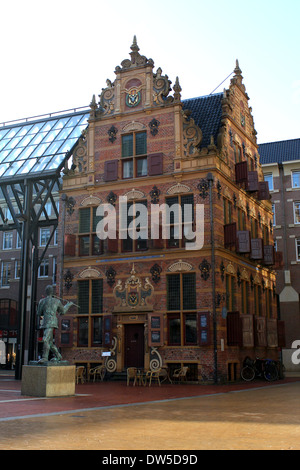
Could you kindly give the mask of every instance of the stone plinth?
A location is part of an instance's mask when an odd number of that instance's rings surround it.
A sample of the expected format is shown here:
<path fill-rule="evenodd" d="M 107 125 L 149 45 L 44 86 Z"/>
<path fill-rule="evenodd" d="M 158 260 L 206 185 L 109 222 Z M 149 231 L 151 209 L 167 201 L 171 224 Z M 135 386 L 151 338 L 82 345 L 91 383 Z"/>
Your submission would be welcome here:
<path fill-rule="evenodd" d="M 22 377 L 21 394 L 29 396 L 46 397 L 71 396 L 75 394 L 75 366 L 67 365 L 69 366 L 61 366 L 53 365 L 49 366 L 43 365 L 24 365 L 22 369 Z"/>

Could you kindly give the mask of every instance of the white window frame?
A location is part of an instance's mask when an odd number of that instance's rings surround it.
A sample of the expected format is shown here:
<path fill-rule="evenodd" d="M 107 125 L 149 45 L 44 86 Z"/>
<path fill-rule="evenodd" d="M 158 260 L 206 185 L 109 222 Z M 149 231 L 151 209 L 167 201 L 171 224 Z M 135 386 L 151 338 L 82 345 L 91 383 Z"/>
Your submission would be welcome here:
<path fill-rule="evenodd" d="M 51 233 L 50 228 L 41 228 L 40 231 L 40 247 L 44 247 L 46 246 L 51 235 Z M 49 236 L 45 242 L 44 243 L 43 236 L 43 232 L 44 234 L 47 230 L 49 232 Z"/>
<path fill-rule="evenodd" d="M 20 279 L 20 274 L 18 277 L 17 273 L 18 275 L 18 270 L 21 269 L 21 264 L 20 260 L 15 260 L 15 274 L 14 278 L 16 279 Z"/>
<path fill-rule="evenodd" d="M 1 287 L 8 287 L 9 285 L 9 281 L 11 277 L 11 262 L 9 261 L 2 261 L 1 268 Z M 4 271 L 6 272 L 5 277 L 6 282 L 4 284 Z M 4 267 L 6 267 L 5 271 L 4 268 Z M 6 268 L 9 267 L 9 270 Z"/>
<path fill-rule="evenodd" d="M 273 226 L 276 226 L 276 210 L 275 203 L 272 203 L 273 221 L 272 219 Z"/>
<path fill-rule="evenodd" d="M 2 245 L 3 250 L 11 250 L 13 247 L 13 232 L 11 231 L 7 231 L 9 232 L 3 232 L 3 247 Z M 8 240 L 9 242 L 8 244 L 11 246 L 5 246 L 7 242 Z"/>
<path fill-rule="evenodd" d="M 264 180 L 267 181 L 268 181 L 269 185 L 269 190 L 272 191 L 274 190 L 274 184 L 273 177 L 273 173 L 265 173 L 264 176 Z M 270 179 L 271 177 L 271 185 L 270 182 L 269 177 Z"/>
<path fill-rule="evenodd" d="M 44 258 L 40 264 L 38 272 L 38 277 L 41 278 L 45 278 L 49 277 L 49 258 Z M 46 274 L 44 273 L 47 272 Z"/>
<path fill-rule="evenodd" d="M 300 261 L 300 238 L 296 238 L 295 240 L 296 256 L 296 260 L 299 261 Z"/>
<path fill-rule="evenodd" d="M 292 188 L 299 188 L 300 190 L 300 170 L 293 170 L 295 171 L 291 171 L 291 178 Z M 295 175 L 298 174 L 299 176 L 299 185 L 294 185 L 294 175 Z"/>
<path fill-rule="evenodd" d="M 299 225 L 300 225 L 300 202 L 298 201 L 294 201 L 293 204 L 294 223 L 294 224 Z M 299 214 L 298 217 L 298 221 L 296 218 L 296 210 L 298 210 Z M 298 208 L 297 206 L 298 204 Z"/>
<path fill-rule="evenodd" d="M 16 249 L 20 249 L 22 247 L 22 243 L 21 238 L 18 232 L 17 231 L 16 242 Z"/>

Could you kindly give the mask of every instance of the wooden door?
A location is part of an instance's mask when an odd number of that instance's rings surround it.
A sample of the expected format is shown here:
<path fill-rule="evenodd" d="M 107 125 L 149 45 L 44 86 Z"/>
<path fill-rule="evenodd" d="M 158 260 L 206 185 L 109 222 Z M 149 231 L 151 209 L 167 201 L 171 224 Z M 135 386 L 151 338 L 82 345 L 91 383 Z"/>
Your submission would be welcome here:
<path fill-rule="evenodd" d="M 125 325 L 125 341 L 124 343 L 125 347 L 125 351 L 124 364 L 125 368 L 132 367 L 144 368 L 144 324 L 134 324 L 132 325 Z"/>

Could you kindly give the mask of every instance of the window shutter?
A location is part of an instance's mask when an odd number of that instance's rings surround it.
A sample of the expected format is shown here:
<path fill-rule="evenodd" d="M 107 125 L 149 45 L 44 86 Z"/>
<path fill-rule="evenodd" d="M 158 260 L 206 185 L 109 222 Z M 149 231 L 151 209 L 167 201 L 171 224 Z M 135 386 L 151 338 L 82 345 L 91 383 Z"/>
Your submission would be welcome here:
<path fill-rule="evenodd" d="M 244 183 L 248 183 L 248 165 L 246 161 L 241 162 L 237 163 L 236 162 L 235 167 L 236 183 L 240 183 L 238 184 Z"/>
<path fill-rule="evenodd" d="M 248 185 L 247 190 L 250 192 L 254 192 L 258 191 L 259 187 L 258 182 L 258 175 L 257 171 L 249 171 L 248 174 Z"/>
<path fill-rule="evenodd" d="M 110 348 L 112 345 L 112 317 L 111 315 L 107 315 L 103 317 L 103 343 L 102 343 L 104 348 Z"/>
<path fill-rule="evenodd" d="M 277 319 L 267 319 L 267 343 L 268 347 L 278 347 L 278 342 L 277 323 Z"/>
<path fill-rule="evenodd" d="M 274 256 L 274 251 L 275 253 L 274 246 L 272 245 L 265 245 L 264 248 L 264 264 L 267 265 L 273 265 L 275 261 Z"/>
<path fill-rule="evenodd" d="M 258 183 L 258 199 L 261 200 L 268 200 L 269 198 L 269 186 L 267 181 L 263 181 Z"/>
<path fill-rule="evenodd" d="M 149 334 L 148 339 L 148 344 L 150 347 L 154 347 L 163 346 L 164 343 L 163 338 L 163 315 L 161 314 L 148 314 L 148 330 Z"/>
<path fill-rule="evenodd" d="M 264 317 L 256 317 L 255 320 L 255 345 L 257 346 L 266 347 L 267 345 L 266 326 L 266 318 Z"/>
<path fill-rule="evenodd" d="M 237 232 L 236 228 L 236 224 L 235 222 L 233 223 L 224 225 L 224 245 L 226 248 L 229 247 L 236 246 L 236 232 Z"/>
<path fill-rule="evenodd" d="M 259 260 L 263 259 L 263 241 L 260 237 L 259 239 L 251 239 L 251 259 Z"/>
<path fill-rule="evenodd" d="M 75 256 L 76 244 L 76 236 L 72 234 L 66 234 L 64 237 L 64 252 L 65 256 L 70 256 L 74 257 Z"/>
<path fill-rule="evenodd" d="M 60 316 L 59 319 L 59 326 L 55 336 L 55 342 L 57 347 L 60 347 L 67 348 L 73 347 L 73 317 L 65 316 Z"/>
<path fill-rule="evenodd" d="M 248 231 L 238 231 L 237 234 L 237 252 L 240 253 L 250 253 L 251 249 L 250 236 L 250 232 Z"/>
<path fill-rule="evenodd" d="M 107 250 L 111 253 L 118 253 L 118 232 L 116 232 L 116 237 L 115 239 L 107 237 Z"/>
<path fill-rule="evenodd" d="M 198 321 L 199 329 L 198 334 L 199 342 L 199 346 L 205 346 L 209 345 L 211 340 L 210 337 L 210 316 L 209 312 L 200 312 L 198 316 Z"/>
<path fill-rule="evenodd" d="M 277 323 L 278 341 L 278 347 L 283 348 L 287 347 L 286 346 L 285 335 L 285 322 L 280 320 L 278 320 Z"/>
<path fill-rule="evenodd" d="M 243 342 L 243 346 L 246 347 L 253 347 L 254 345 L 253 319 L 253 315 L 249 314 L 251 315 L 241 315 L 242 323 Z"/>
<path fill-rule="evenodd" d="M 104 165 L 104 181 L 114 181 L 118 179 L 118 160 L 113 160 L 111 161 L 106 161 Z"/>
<path fill-rule="evenodd" d="M 152 154 L 148 155 L 148 175 L 150 176 L 161 175 L 163 172 L 163 154 L 161 153 L 155 153 L 157 154 Z"/>
<path fill-rule="evenodd" d="M 242 346 L 242 324 L 239 312 L 228 312 L 227 315 L 226 319 L 227 329 L 227 345 L 230 346 Z"/>

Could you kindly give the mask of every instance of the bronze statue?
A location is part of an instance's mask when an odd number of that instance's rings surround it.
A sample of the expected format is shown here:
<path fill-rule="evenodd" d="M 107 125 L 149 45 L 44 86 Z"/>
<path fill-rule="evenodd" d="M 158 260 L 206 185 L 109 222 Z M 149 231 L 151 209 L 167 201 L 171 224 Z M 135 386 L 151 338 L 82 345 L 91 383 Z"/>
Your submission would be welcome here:
<path fill-rule="evenodd" d="M 48 361 L 50 351 L 53 352 L 55 357 L 52 360 L 52 362 L 60 362 L 62 359 L 62 357 L 53 341 L 53 335 L 54 329 L 58 329 L 58 322 L 57 313 L 61 315 L 65 314 L 72 304 L 72 302 L 68 302 L 64 307 L 59 299 L 53 296 L 53 286 L 46 286 L 46 293 L 47 297 L 40 300 L 37 311 L 37 316 L 42 318 L 40 327 L 44 330 L 43 339 L 43 354 L 42 359 L 38 362 L 43 363 Z"/>

